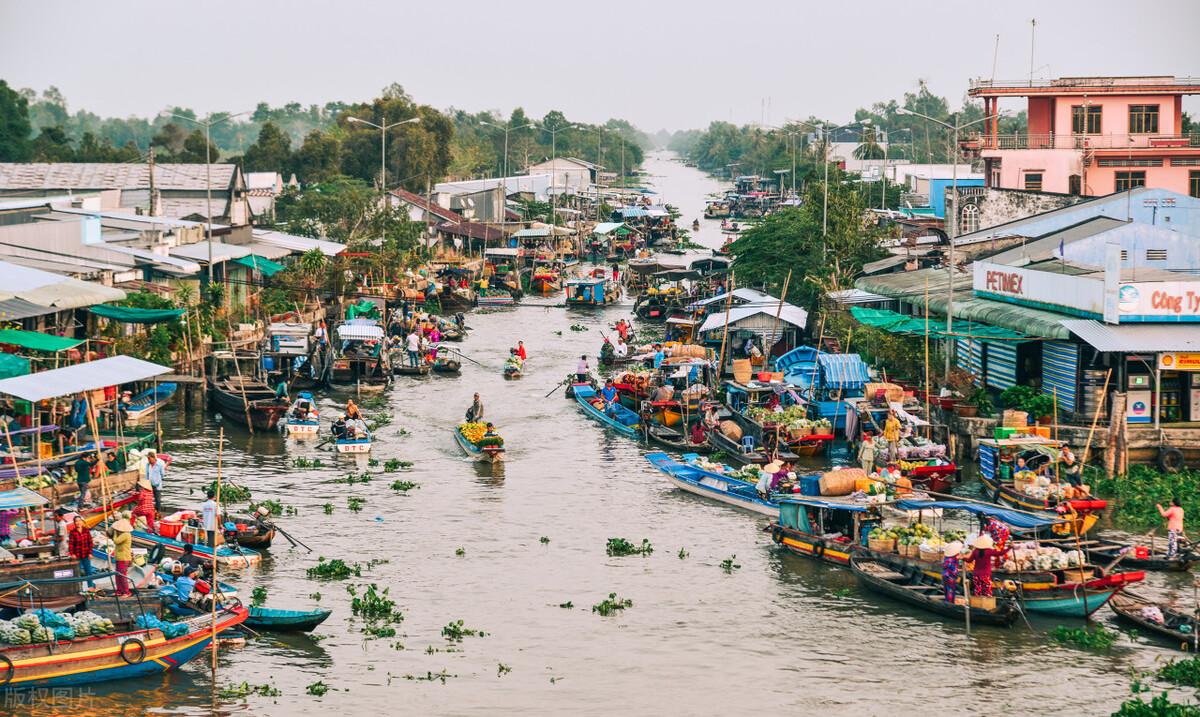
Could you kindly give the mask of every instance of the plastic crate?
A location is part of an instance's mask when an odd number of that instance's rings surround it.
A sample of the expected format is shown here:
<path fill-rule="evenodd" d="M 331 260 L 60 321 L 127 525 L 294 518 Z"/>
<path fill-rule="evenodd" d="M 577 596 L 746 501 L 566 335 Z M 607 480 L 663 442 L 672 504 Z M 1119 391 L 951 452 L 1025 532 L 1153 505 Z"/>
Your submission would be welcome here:
<path fill-rule="evenodd" d="M 800 488 L 801 495 L 812 496 L 821 496 L 820 485 L 820 476 L 813 475 L 811 476 L 799 476 Z"/>
<path fill-rule="evenodd" d="M 995 428 L 994 437 L 997 440 L 1007 439 L 1016 434 L 1016 429 L 1012 427 L 1004 427 L 1003 426 Z"/>

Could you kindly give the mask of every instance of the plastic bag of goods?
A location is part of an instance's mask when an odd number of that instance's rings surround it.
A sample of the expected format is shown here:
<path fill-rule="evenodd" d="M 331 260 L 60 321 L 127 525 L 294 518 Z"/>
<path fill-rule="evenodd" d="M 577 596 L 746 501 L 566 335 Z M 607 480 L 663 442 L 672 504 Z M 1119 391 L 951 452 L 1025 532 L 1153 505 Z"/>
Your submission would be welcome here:
<path fill-rule="evenodd" d="M 865 472 L 860 468 L 843 468 L 825 472 L 820 479 L 820 490 L 822 496 L 844 496 L 853 493 L 855 489 L 856 481 L 867 477 Z"/>
<path fill-rule="evenodd" d="M 729 439 L 736 441 L 740 441 L 743 436 L 743 432 L 740 426 L 736 422 L 729 420 L 720 422 L 720 429 L 722 434 Z"/>

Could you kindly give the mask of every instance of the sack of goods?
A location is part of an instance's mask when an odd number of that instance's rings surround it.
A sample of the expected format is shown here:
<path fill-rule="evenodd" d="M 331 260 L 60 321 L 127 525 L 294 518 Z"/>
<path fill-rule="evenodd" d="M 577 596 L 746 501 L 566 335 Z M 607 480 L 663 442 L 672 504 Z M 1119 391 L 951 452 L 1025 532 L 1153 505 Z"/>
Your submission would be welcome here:
<path fill-rule="evenodd" d="M 843 468 L 829 471 L 823 474 L 820 479 L 820 491 L 822 496 L 842 496 L 849 495 L 854 492 L 858 480 L 867 477 L 865 472 L 860 468 Z"/>
<path fill-rule="evenodd" d="M 743 432 L 740 426 L 736 422 L 729 420 L 720 422 L 720 429 L 722 434 L 731 440 L 740 441 L 743 436 Z"/>
<path fill-rule="evenodd" d="M 672 356 L 677 357 L 700 358 L 702 359 L 707 357 L 707 349 L 703 346 L 692 344 L 680 344 L 673 347 L 672 352 Z"/>
<path fill-rule="evenodd" d="M 1024 411 L 1009 409 L 1003 412 L 1002 419 L 1003 426 L 1020 428 L 1028 425 L 1028 413 Z"/>

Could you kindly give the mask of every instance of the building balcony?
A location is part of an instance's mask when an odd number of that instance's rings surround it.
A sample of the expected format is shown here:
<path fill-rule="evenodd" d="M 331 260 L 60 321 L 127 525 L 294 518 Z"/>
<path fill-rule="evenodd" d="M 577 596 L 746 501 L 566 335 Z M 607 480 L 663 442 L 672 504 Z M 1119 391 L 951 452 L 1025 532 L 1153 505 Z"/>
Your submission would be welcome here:
<path fill-rule="evenodd" d="M 1066 149 L 1071 150 L 1133 150 L 1139 153 L 1155 153 L 1177 149 L 1200 148 L 1200 133 L 1167 135 L 1163 134 L 1116 134 L 1082 135 L 1061 133 L 1057 134 L 976 134 L 959 141 L 963 152 L 975 154 L 988 150 Z"/>
<path fill-rule="evenodd" d="M 1147 94 L 1151 95 L 1174 94 L 1200 94 L 1200 77 L 1147 76 L 1139 77 L 1110 77 L 1068 77 L 1049 80 L 1022 80 L 1012 81 L 975 79 L 970 82 L 968 94 L 973 97 L 1018 96 L 1122 95 Z"/>

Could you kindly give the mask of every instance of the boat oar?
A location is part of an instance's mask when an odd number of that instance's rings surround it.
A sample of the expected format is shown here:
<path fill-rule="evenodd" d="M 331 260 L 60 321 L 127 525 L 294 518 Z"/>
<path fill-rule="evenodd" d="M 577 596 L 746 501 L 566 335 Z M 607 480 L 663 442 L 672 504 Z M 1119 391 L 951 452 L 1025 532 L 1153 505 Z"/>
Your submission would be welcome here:
<path fill-rule="evenodd" d="M 313 552 L 311 548 L 302 542 L 292 536 L 285 530 L 273 523 L 272 522 L 271 527 L 276 530 L 294 545 L 298 545 L 304 548 L 309 552 Z"/>
<path fill-rule="evenodd" d="M 548 397 L 550 396 L 558 390 L 564 385 L 566 385 L 564 383 L 560 383 L 554 387 L 551 391 L 547 393 L 544 397 Z"/>
<path fill-rule="evenodd" d="M 455 349 L 449 349 L 454 353 L 463 358 L 482 367 L 487 368 L 485 365 L 471 358 L 464 353 Z"/>

